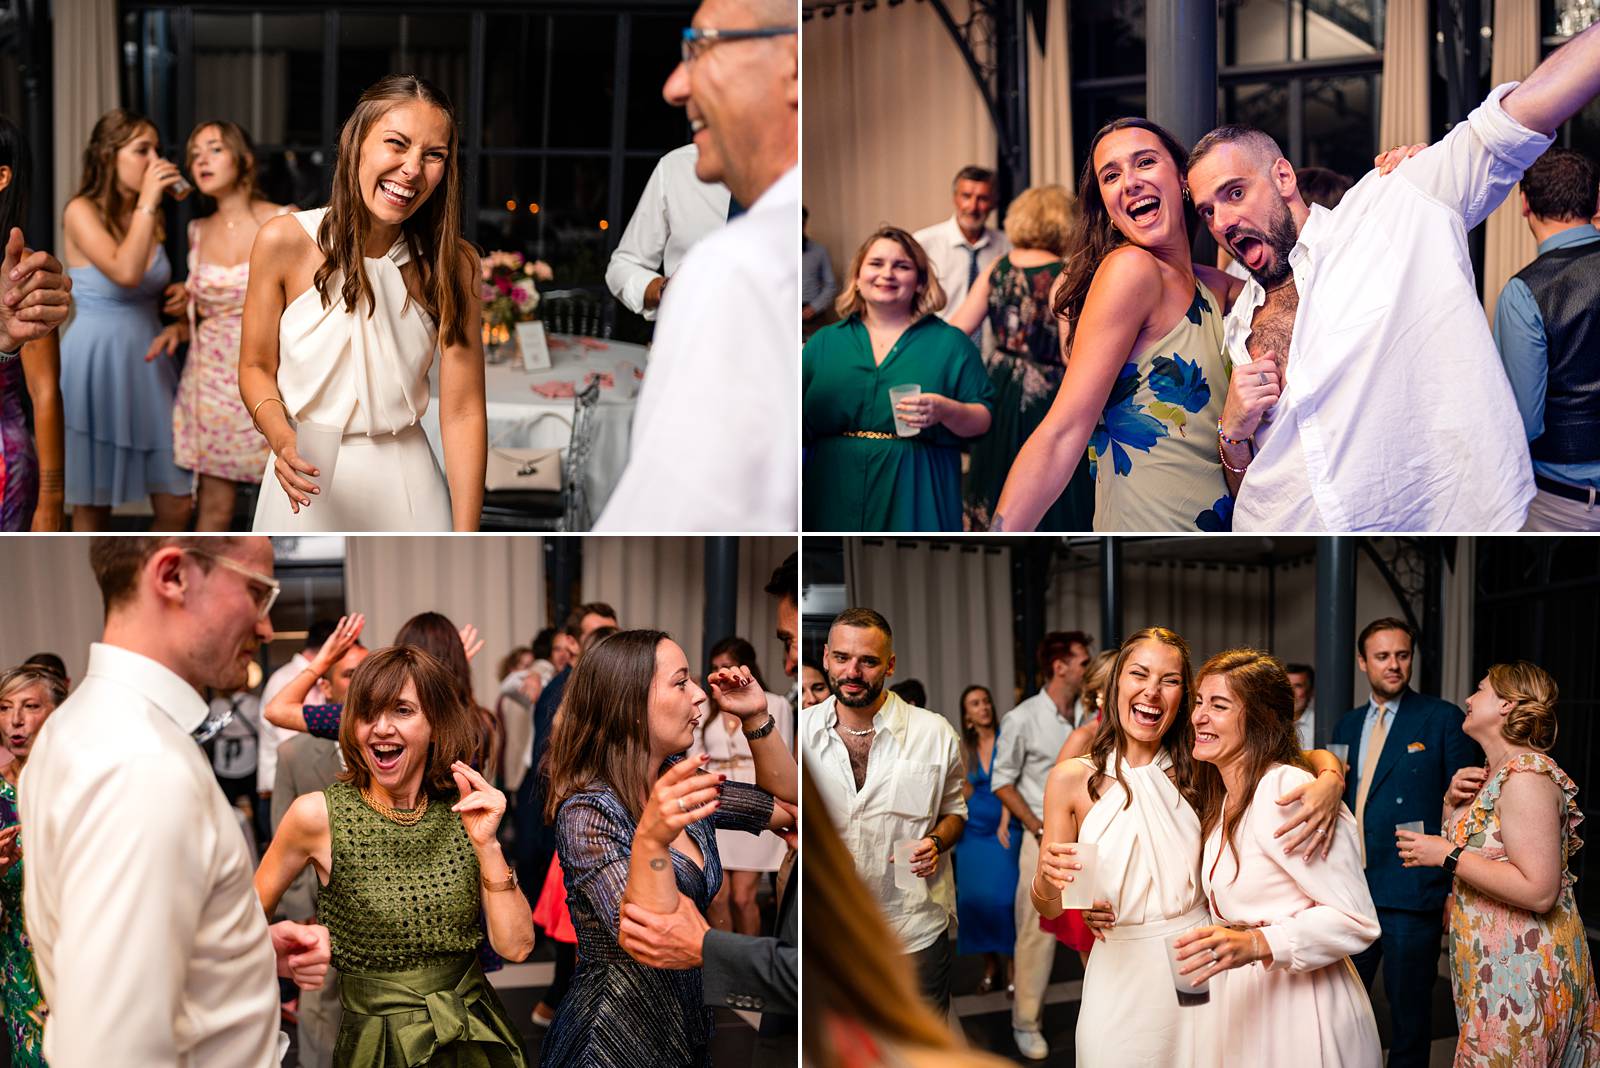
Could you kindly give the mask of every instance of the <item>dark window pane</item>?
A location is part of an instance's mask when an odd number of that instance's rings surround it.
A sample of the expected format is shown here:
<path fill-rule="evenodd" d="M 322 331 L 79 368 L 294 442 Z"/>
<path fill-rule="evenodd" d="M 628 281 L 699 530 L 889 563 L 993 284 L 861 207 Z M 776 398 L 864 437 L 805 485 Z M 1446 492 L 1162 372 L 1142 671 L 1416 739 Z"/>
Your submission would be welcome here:
<path fill-rule="evenodd" d="M 609 15 L 492 15 L 487 19 L 483 145 L 500 148 L 604 148 L 610 144 L 615 71 L 616 17 Z"/>
<path fill-rule="evenodd" d="M 230 120 L 241 125 L 258 145 L 321 144 L 321 84 L 323 16 L 315 14 L 295 15 L 203 14 L 194 15 L 194 94 L 197 123 L 212 119 Z"/>
<path fill-rule="evenodd" d="M 684 143 L 688 139 L 687 120 L 684 110 L 667 104 L 662 95 L 664 83 L 679 62 L 681 30 L 689 24 L 693 12 L 686 8 L 682 15 L 665 17 L 637 17 L 632 21 L 631 52 L 627 108 L 627 138 L 629 148 L 653 148 L 665 152 Z"/>
<path fill-rule="evenodd" d="M 340 20 L 338 71 L 338 122 L 343 123 L 363 91 L 389 74 L 415 74 L 435 84 L 449 98 L 459 117 L 464 117 L 467 104 L 467 76 L 471 17 L 414 16 L 378 16 L 345 14 Z"/>
<path fill-rule="evenodd" d="M 1379 76 L 1351 76 L 1329 79 L 1308 79 L 1305 84 L 1304 158 L 1292 161 L 1298 166 L 1322 166 L 1357 180 L 1372 168 L 1372 159 L 1379 147 L 1374 142 L 1376 101 L 1373 89 Z"/>
<path fill-rule="evenodd" d="M 264 196 L 274 203 L 294 206 L 302 210 L 322 206 L 326 203 L 332 175 L 332 152 L 320 150 L 268 149 L 258 149 L 258 185 Z"/>
<path fill-rule="evenodd" d="M 1289 133 L 1289 91 L 1287 83 L 1248 83 L 1227 87 L 1222 90 L 1223 104 L 1220 120 L 1226 123 L 1250 125 L 1262 130 L 1274 138 L 1284 152 L 1291 152 Z"/>
<path fill-rule="evenodd" d="M 1095 134 L 1104 124 L 1118 118 L 1145 115 L 1146 97 L 1143 91 L 1129 93 L 1100 93 L 1076 97 L 1073 103 L 1073 143 L 1075 151 L 1075 173 L 1081 175 L 1088 148 Z"/>
<path fill-rule="evenodd" d="M 163 154 L 173 159 L 180 152 L 188 131 L 177 129 L 175 80 L 177 76 L 175 46 L 169 14 L 163 12 L 127 16 L 123 25 L 123 46 L 124 82 L 132 91 L 125 97 L 129 107 L 146 115 L 157 127 Z M 74 146 L 72 150 L 76 168 L 82 146 Z"/>
<path fill-rule="evenodd" d="M 1106 0 L 1106 2 L 1070 4 L 1071 27 L 1072 75 L 1076 80 L 1144 73 L 1145 68 L 1145 5 L 1143 0 Z"/>
<path fill-rule="evenodd" d="M 553 158 L 483 158 L 476 240 L 487 250 L 515 251 L 546 260 L 555 271 L 554 287 L 602 286 L 609 246 L 609 229 L 622 223 L 605 217 L 610 175 L 608 158 L 603 156 Z"/>

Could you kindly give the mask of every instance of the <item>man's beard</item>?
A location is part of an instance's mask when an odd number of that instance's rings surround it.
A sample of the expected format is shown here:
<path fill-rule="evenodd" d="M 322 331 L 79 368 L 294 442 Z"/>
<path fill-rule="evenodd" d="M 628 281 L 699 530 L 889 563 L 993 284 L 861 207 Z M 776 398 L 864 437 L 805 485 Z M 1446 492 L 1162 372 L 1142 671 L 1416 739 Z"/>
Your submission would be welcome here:
<path fill-rule="evenodd" d="M 839 703 L 851 708 L 860 708 L 869 706 L 875 702 L 883 690 L 883 679 L 875 684 L 868 684 L 864 679 L 859 681 L 867 687 L 859 697 L 851 698 L 842 693 L 838 682 L 830 675 L 828 679 L 828 687 Z"/>
<path fill-rule="evenodd" d="M 1292 215 L 1287 206 L 1280 201 L 1280 214 L 1272 221 L 1269 232 L 1265 233 L 1250 227 L 1236 227 L 1234 237 L 1241 235 L 1254 238 L 1266 244 L 1272 251 L 1272 255 L 1260 272 L 1245 268 L 1266 289 L 1274 289 L 1292 275 L 1290 255 L 1298 241 L 1298 235 Z"/>

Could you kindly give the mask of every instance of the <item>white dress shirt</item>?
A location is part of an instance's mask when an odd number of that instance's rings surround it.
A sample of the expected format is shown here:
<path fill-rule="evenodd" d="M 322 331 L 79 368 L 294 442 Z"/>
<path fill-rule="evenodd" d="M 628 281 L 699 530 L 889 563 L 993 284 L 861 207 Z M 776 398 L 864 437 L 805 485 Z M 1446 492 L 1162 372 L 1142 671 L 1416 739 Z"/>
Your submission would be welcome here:
<path fill-rule="evenodd" d="M 1309 751 L 1315 749 L 1315 712 L 1314 698 L 1296 720 L 1295 726 L 1301 750 Z"/>
<path fill-rule="evenodd" d="M 644 291 L 656 277 L 673 277 L 692 245 L 726 224 L 731 196 L 724 184 L 703 182 L 694 174 L 699 150 L 692 142 L 668 153 L 658 161 L 609 262 L 605 278 L 608 288 L 625 306 L 649 320 L 654 320 L 658 309 L 644 309 Z"/>
<path fill-rule="evenodd" d="M 954 215 L 947 219 L 917 231 L 913 235 L 929 256 L 934 272 L 946 294 L 947 302 L 938 314 L 945 320 L 958 308 L 967 295 L 972 261 L 969 249 L 977 250 L 977 270 L 981 277 L 998 258 L 1011 250 L 1011 243 L 1002 231 L 987 227 L 976 242 L 968 242 Z"/>
<path fill-rule="evenodd" d="M 275 959 L 241 828 L 191 732 L 206 719 L 207 703 L 175 673 L 145 656 L 96 642 L 82 683 L 45 723 L 21 779 L 19 797 L 26 856 L 24 876 L 25 915 L 48 1013 L 43 1053 L 53 1068 L 105 1068 L 110 1064 L 191 1068 L 264 1068 L 278 1063 L 278 991 Z"/>
<path fill-rule="evenodd" d="M 991 789 L 996 791 L 1005 786 L 1015 785 L 1020 796 L 1037 817 L 1043 818 L 1046 781 L 1067 738 L 1076 725 L 1074 719 L 1060 714 L 1053 698 L 1042 690 L 1015 707 L 1000 720 L 998 739 L 991 766 Z"/>
<path fill-rule="evenodd" d="M 594 528 L 598 531 L 794 531 L 798 527 L 799 258 L 800 174 L 793 167 L 767 189 L 745 213 L 697 245 L 685 260 L 665 296 L 632 429 L 629 463 Z"/>
<path fill-rule="evenodd" d="M 915 891 L 897 889 L 891 858 L 896 841 L 925 837 L 945 815 L 966 816 L 967 808 L 962 789 L 964 770 L 959 737 L 950 721 L 935 713 L 909 704 L 891 691 L 872 721 L 877 731 L 872 740 L 865 782 L 858 793 L 847 749 L 835 730 L 838 719 L 834 697 L 802 710 L 801 746 L 806 767 L 857 866 L 859 875 L 876 899 L 906 953 L 918 952 L 943 937 L 956 910 L 951 854 L 941 854 L 935 873 Z"/>
<path fill-rule="evenodd" d="M 269 795 L 274 789 L 278 749 L 283 743 L 296 736 L 299 732 L 279 727 L 265 720 L 262 716 L 257 759 L 257 791 Z M 311 667 L 311 660 L 298 651 L 288 663 L 274 672 L 267 680 L 262 691 L 259 708 L 264 710 L 276 695 L 303 671 Z M 306 703 L 325 703 L 325 688 L 319 678 L 308 695 Z"/>
<path fill-rule="evenodd" d="M 1512 84 L 1498 86 L 1467 120 L 1385 178 L 1372 171 L 1350 190 L 1333 212 L 1315 205 L 1289 258 L 1300 297 L 1288 358 L 1286 387 L 1269 421 L 1263 424 L 1234 509 L 1234 531 L 1507 531 L 1519 529 L 1535 490 L 1521 418 L 1479 301 L 1465 234 L 1492 212 L 1553 139 L 1515 123 L 1498 103 Z M 1252 317 L 1265 298 L 1260 283 L 1251 278 L 1226 319 L 1225 351 L 1235 366 L 1245 362 Z"/>

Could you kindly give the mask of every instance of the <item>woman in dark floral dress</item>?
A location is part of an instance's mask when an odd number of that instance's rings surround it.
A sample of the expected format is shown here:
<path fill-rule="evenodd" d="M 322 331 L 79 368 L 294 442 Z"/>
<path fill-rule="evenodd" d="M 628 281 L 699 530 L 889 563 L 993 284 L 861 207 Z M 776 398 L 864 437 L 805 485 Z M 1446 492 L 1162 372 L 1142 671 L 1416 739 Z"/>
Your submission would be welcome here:
<path fill-rule="evenodd" d="M 976 331 L 987 317 L 997 345 L 983 360 L 994 391 L 994 418 L 988 433 L 974 442 L 963 494 L 963 524 L 967 530 L 987 530 L 1005 478 L 1021 446 L 1048 412 L 1065 373 L 1064 351 L 1050 298 L 1075 221 L 1073 198 L 1062 185 L 1029 188 L 1011 203 L 1003 225 L 1013 248 L 980 277 L 949 321 L 967 334 Z M 1039 522 L 1042 530 L 1088 531 L 1093 517 L 1093 484 L 1085 454 L 1068 485 Z"/>

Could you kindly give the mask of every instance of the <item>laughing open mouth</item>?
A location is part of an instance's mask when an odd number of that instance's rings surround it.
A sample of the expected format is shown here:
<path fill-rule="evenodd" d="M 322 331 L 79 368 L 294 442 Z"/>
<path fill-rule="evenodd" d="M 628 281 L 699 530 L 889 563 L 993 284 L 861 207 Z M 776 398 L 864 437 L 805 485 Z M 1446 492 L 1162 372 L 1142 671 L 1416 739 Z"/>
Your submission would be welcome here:
<path fill-rule="evenodd" d="M 1151 727 L 1158 726 L 1162 717 L 1160 709 L 1152 705 L 1136 702 L 1131 705 L 1131 711 L 1135 722 L 1142 726 Z"/>
<path fill-rule="evenodd" d="M 1161 203 L 1159 197 L 1149 196 L 1134 201 L 1129 208 L 1129 216 L 1136 221 L 1142 221 L 1148 217 L 1153 216 L 1159 209 Z"/>
<path fill-rule="evenodd" d="M 405 751 L 405 747 L 397 743 L 380 743 L 370 746 L 375 770 L 386 772 L 394 770 L 398 765 Z"/>

